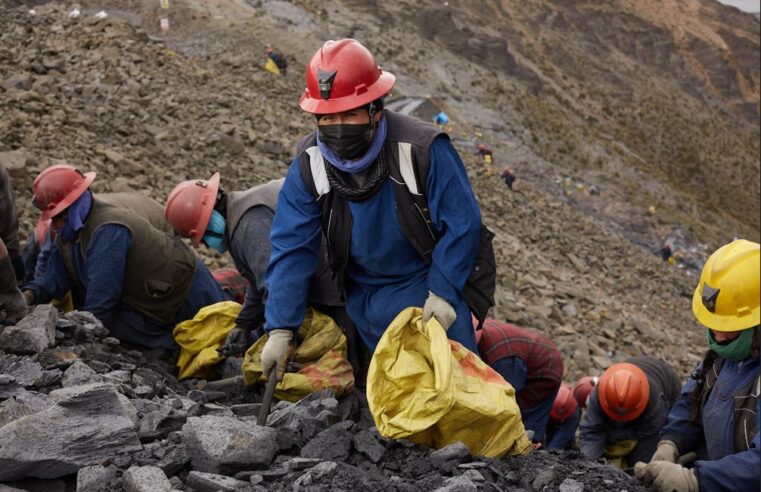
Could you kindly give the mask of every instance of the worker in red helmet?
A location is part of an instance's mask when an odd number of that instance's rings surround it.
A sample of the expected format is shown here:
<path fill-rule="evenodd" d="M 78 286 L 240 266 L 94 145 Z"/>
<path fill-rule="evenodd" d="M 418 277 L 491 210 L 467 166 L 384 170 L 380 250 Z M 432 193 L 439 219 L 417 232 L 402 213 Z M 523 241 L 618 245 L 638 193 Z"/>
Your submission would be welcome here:
<path fill-rule="evenodd" d="M 189 180 L 178 184 L 169 195 L 164 210 L 166 219 L 178 234 L 190 239 L 194 247 L 202 243 L 221 253 L 229 252 L 238 271 L 249 283 L 235 327 L 228 335 L 219 351 L 225 355 L 241 355 L 264 333 L 266 290 L 265 273 L 270 255 L 270 233 L 277 206 L 277 200 L 284 180 L 280 179 L 261 184 L 244 191 L 227 191 L 220 187 L 220 174 L 216 173 L 208 180 Z M 310 286 L 309 293 L 309 303 L 326 314 L 337 317 L 336 321 L 344 327 L 343 319 L 338 313 L 343 311 L 343 303 L 327 264 L 323 259 Z"/>
<path fill-rule="evenodd" d="M 479 341 L 478 346 L 483 360 L 515 388 L 517 401 L 525 429 L 533 432 L 532 441 L 538 443 L 542 442 L 555 397 L 561 386 L 563 371 L 562 355 L 553 341 L 540 332 L 492 319 L 487 319 L 480 330 L 476 328 L 477 320 L 473 319 Z"/>
<path fill-rule="evenodd" d="M 373 350 L 391 321 L 408 306 L 422 306 L 425 321 L 435 317 L 452 339 L 477 352 L 465 288 L 473 268 L 481 235 L 480 213 L 462 161 L 446 135 L 434 126 L 384 109 L 383 99 L 393 88 L 396 77 L 379 66 L 370 52 L 355 39 L 326 42 L 312 57 L 306 69 L 306 89 L 300 100 L 301 109 L 315 116 L 316 130 L 301 141 L 281 191 L 271 233 L 272 251 L 266 277 L 270 297 L 265 307 L 267 341 L 262 354 L 264 371 L 285 360 L 294 331 L 301 325 L 307 301 L 307 286 L 317 267 L 321 234 L 326 234 L 329 262 L 340 288 L 346 295 L 346 309 L 368 349 Z"/>
<path fill-rule="evenodd" d="M 42 220 L 51 219 L 51 226 L 56 234 L 56 248 L 49 257 L 44 278 L 35 280 L 28 286 L 32 294 L 30 301 L 38 303 L 47 302 L 53 298 L 61 298 L 75 286 L 85 292 L 84 309 L 93 313 L 116 338 L 151 348 L 176 349 L 172 333 L 175 324 L 193 317 L 202 307 L 225 300 L 225 295 L 204 265 L 180 239 L 156 225 L 164 220 L 161 206 L 138 194 L 129 194 L 121 205 L 103 195 L 94 195 L 89 188 L 95 178 L 95 172 L 83 173 L 70 165 L 55 165 L 43 170 L 34 181 L 34 203 L 42 212 Z M 152 205 L 158 206 L 158 214 L 147 209 Z"/>
<path fill-rule="evenodd" d="M 589 398 L 587 408 L 580 423 L 579 447 L 583 455 L 591 460 L 604 457 L 621 468 L 631 468 L 636 462 L 650 459 L 657 446 L 660 430 L 666 422 L 669 410 L 678 397 L 681 384 L 677 375 L 671 367 L 662 360 L 648 356 L 637 356 L 612 365 L 603 373 Z"/>
<path fill-rule="evenodd" d="M 599 381 L 599 378 L 595 376 L 584 376 L 578 380 L 573 389 L 573 395 L 577 402 L 580 408 L 586 408 L 587 406 L 589 397 Z"/>
<path fill-rule="evenodd" d="M 575 441 L 575 435 L 579 424 L 580 418 L 579 406 L 574 396 L 573 391 L 569 385 L 562 383 L 555 399 L 550 413 L 550 417 L 546 429 L 544 439 L 544 449 L 570 449 L 574 447 Z"/>

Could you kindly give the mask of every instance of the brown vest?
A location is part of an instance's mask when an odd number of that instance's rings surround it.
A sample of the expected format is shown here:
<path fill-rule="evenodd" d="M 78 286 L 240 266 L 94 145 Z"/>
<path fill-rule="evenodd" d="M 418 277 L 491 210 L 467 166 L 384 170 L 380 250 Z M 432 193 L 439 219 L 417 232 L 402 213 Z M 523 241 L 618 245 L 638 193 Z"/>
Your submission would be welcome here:
<path fill-rule="evenodd" d="M 125 208 L 134 212 L 139 216 L 146 219 L 153 227 L 174 236 L 175 232 L 166 220 L 164 213 L 164 207 L 159 203 L 151 198 L 136 192 L 119 192 L 115 193 L 100 193 L 94 196 L 101 201 L 115 206 L 119 208 Z"/>
<path fill-rule="evenodd" d="M 277 199 L 285 179 L 281 178 L 256 186 L 245 191 L 232 192 L 228 194 L 227 205 L 227 223 L 226 225 L 228 237 L 231 237 L 234 232 L 241 217 L 250 209 L 256 206 L 265 206 L 274 213 L 276 209 Z"/>
<path fill-rule="evenodd" d="M 94 233 L 103 225 L 111 224 L 126 227 L 131 233 L 131 244 L 127 257 L 122 294 L 122 300 L 127 304 L 141 313 L 162 323 L 173 323 L 178 310 L 185 300 L 192 284 L 196 267 L 196 259 L 191 249 L 179 239 L 155 228 L 148 219 L 140 214 L 151 209 L 144 206 L 145 197 L 133 193 L 131 197 L 119 197 L 122 202 L 122 207 L 108 202 L 114 200 L 103 199 L 99 196 L 93 196 L 92 207 L 78 238 L 81 254 L 85 259 L 89 242 Z M 64 257 L 67 258 L 66 248 L 72 245 L 59 239 L 56 243 Z M 74 278 L 73 263 L 67 262 L 67 267 Z"/>

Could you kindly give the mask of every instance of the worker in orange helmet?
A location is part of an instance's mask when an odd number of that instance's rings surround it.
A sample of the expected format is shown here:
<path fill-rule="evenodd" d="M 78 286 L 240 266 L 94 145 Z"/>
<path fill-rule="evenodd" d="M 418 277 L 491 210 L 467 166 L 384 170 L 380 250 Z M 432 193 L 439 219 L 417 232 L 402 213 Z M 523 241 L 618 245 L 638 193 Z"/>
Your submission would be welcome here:
<path fill-rule="evenodd" d="M 629 468 L 639 461 L 648 460 L 656 449 L 659 439 L 659 433 L 665 422 L 671 407 L 678 397 L 681 384 L 677 375 L 671 367 L 662 360 L 648 356 L 638 356 L 612 365 L 604 372 L 589 398 L 588 405 L 580 424 L 579 447 L 583 455 L 591 460 L 603 457 L 622 468 Z"/>
<path fill-rule="evenodd" d="M 573 391 L 569 385 L 563 383 L 560 388 L 555 398 L 548 423 L 546 428 L 544 441 L 546 449 L 569 449 L 573 447 L 575 443 L 575 434 L 579 423 L 580 417 L 579 406 L 574 396 Z"/>
<path fill-rule="evenodd" d="M 761 247 L 759 243 L 738 239 L 718 249 L 706 261 L 692 299 L 692 309 L 696 318 L 705 330 L 709 348 L 702 362 L 681 390 L 681 396 L 669 413 L 667 423 L 661 431 L 661 440 L 648 465 L 637 463 L 634 473 L 659 492 L 684 491 L 723 491 L 734 492 L 758 490 L 761 482 L 761 308 Z M 693 452 L 699 456 L 691 469 L 677 462 L 679 457 Z"/>

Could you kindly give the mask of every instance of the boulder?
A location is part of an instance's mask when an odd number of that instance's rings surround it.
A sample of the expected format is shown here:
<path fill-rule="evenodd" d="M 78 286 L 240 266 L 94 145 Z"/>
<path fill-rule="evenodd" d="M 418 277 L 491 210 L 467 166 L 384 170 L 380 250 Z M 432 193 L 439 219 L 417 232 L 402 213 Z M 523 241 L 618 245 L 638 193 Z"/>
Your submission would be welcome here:
<path fill-rule="evenodd" d="M 211 473 L 226 473 L 270 465 L 278 449 L 276 429 L 259 426 L 251 422 L 243 422 L 233 417 L 217 416 L 204 416 L 202 417 L 190 417 L 182 429 L 183 440 L 191 458 L 194 469 Z"/>
<path fill-rule="evenodd" d="M 85 466 L 79 470 L 77 474 L 77 485 L 76 492 L 107 492 L 115 487 L 112 482 L 117 478 L 117 470 L 115 466 L 105 467 L 101 465 Z"/>
<path fill-rule="evenodd" d="M 126 492 L 168 492 L 173 489 L 165 474 L 160 468 L 152 466 L 131 466 L 123 475 L 123 487 Z"/>
<path fill-rule="evenodd" d="M 114 389 L 108 385 L 95 384 L 55 390 L 51 395 L 55 404 L 43 411 L 17 419 L 0 428 L 0 481 L 14 480 L 26 477 L 55 478 L 75 473 L 82 467 L 99 463 L 115 455 L 137 451 L 141 448 L 133 423 L 127 415 Z"/>

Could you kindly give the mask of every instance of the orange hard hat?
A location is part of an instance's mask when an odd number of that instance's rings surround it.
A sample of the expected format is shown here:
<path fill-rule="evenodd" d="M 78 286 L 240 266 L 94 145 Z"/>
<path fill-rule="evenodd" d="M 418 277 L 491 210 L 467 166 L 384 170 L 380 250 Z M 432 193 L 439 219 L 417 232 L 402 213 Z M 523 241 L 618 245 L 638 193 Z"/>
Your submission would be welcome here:
<path fill-rule="evenodd" d="M 383 71 L 367 48 L 354 39 L 343 39 L 336 41 L 327 41 L 312 57 L 306 69 L 306 88 L 300 99 L 301 110 L 316 114 L 333 114 L 364 106 L 389 93 L 395 84 L 395 76 L 388 72 Z"/>
<path fill-rule="evenodd" d="M 594 388 L 598 383 L 599 377 L 586 376 L 581 378 L 580 378 L 573 389 L 573 394 L 578 404 L 582 407 L 586 407 L 588 398 Z"/>
<path fill-rule="evenodd" d="M 217 197 L 220 181 L 220 173 L 215 173 L 208 181 L 200 180 L 190 180 L 179 183 L 170 193 L 165 206 L 165 217 L 167 221 L 179 235 L 191 239 L 192 245 L 197 246 L 201 241 L 207 228 Z"/>
<path fill-rule="evenodd" d="M 623 362 L 609 367 L 600 378 L 598 386 L 598 398 L 602 409 L 607 416 L 616 421 L 623 422 L 629 422 L 640 416 L 648 404 L 649 398 L 649 382 L 644 372 L 634 364 Z"/>
<path fill-rule="evenodd" d="M 41 220 L 48 220 L 64 211 L 78 199 L 89 187 L 95 178 L 96 172 L 83 173 L 74 167 L 66 164 L 57 164 L 49 167 L 40 172 L 33 183 L 33 204 L 42 211 Z"/>
<path fill-rule="evenodd" d="M 555 398 L 550 414 L 550 417 L 555 420 L 564 421 L 572 416 L 576 411 L 578 407 L 577 402 L 569 385 L 562 383 Z"/>

